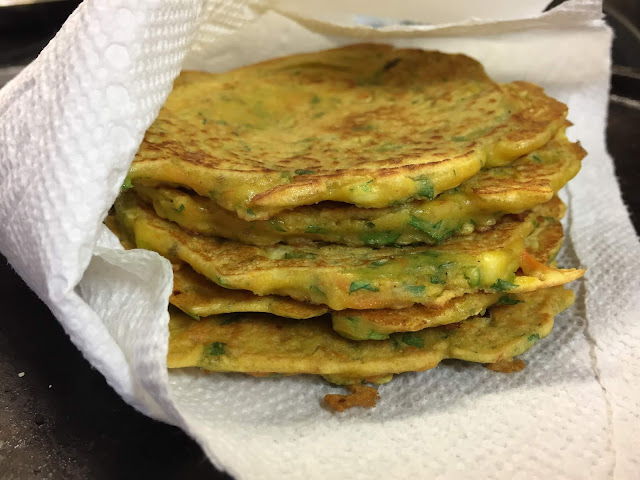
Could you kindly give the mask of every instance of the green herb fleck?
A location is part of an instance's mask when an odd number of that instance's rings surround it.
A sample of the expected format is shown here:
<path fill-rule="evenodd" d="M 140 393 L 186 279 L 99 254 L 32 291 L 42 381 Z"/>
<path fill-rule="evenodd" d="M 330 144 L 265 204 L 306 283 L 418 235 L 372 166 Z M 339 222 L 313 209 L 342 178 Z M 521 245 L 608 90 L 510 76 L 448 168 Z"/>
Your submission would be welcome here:
<path fill-rule="evenodd" d="M 130 178 L 127 177 L 121 187 L 121 191 L 124 191 L 133 188 L 133 186 Z"/>
<path fill-rule="evenodd" d="M 248 215 L 255 216 L 255 212 L 251 209 L 249 208 L 248 207 L 246 211 Z"/>
<path fill-rule="evenodd" d="M 320 97 L 314 94 L 311 100 L 311 104 L 316 104 L 320 102 Z"/>
<path fill-rule="evenodd" d="M 542 162 L 541 158 L 536 154 L 534 154 L 533 153 L 532 158 L 536 163 L 541 164 Z"/>
<path fill-rule="evenodd" d="M 455 142 L 459 142 L 466 141 L 467 139 L 467 137 L 465 136 L 455 136 L 450 139 Z"/>
<path fill-rule="evenodd" d="M 346 316 L 345 319 L 351 323 L 352 327 L 356 327 L 356 326 L 358 323 L 359 319 L 358 317 Z"/>
<path fill-rule="evenodd" d="M 535 333 L 528 336 L 527 341 L 532 342 L 539 340 L 540 338 L 539 334 Z"/>
<path fill-rule="evenodd" d="M 370 184 L 374 181 L 372 180 L 370 180 L 364 184 L 360 185 L 360 189 L 365 192 L 371 192 L 371 188 L 372 188 Z"/>
<path fill-rule="evenodd" d="M 501 296 L 497 303 L 497 305 L 514 305 L 520 303 L 524 303 L 523 301 L 516 298 L 511 295 L 506 294 L 508 295 L 505 295 Z"/>
<path fill-rule="evenodd" d="M 176 209 L 175 210 L 179 213 L 181 213 L 185 208 L 184 204 L 182 204 Z"/>
<path fill-rule="evenodd" d="M 191 317 L 196 320 L 200 320 L 200 316 L 196 314 L 186 311 L 183 312 L 185 313 Z"/>
<path fill-rule="evenodd" d="M 202 117 L 202 125 L 206 125 L 208 123 L 208 119 L 206 118 L 202 112 L 198 112 L 198 115 Z"/>
<path fill-rule="evenodd" d="M 491 288 L 497 291 L 505 291 L 513 289 L 517 287 L 518 286 L 510 282 L 505 281 L 501 279 L 498 279 L 497 282 L 492 285 L 491 284 Z"/>
<path fill-rule="evenodd" d="M 369 233 L 365 233 L 361 235 L 361 239 L 366 245 L 371 246 L 380 246 L 393 244 L 399 237 L 401 233 L 393 232 L 371 232 Z"/>
<path fill-rule="evenodd" d="M 208 346 L 206 350 L 206 353 L 211 356 L 220 356 L 224 354 L 225 350 L 226 344 L 221 342 L 214 342 Z"/>
<path fill-rule="evenodd" d="M 412 332 L 408 332 L 403 334 L 402 338 L 402 342 L 408 345 L 418 348 L 424 348 L 424 339 L 420 336 Z"/>
<path fill-rule="evenodd" d="M 298 169 L 293 172 L 297 175 L 302 175 L 313 174 L 316 172 L 309 170 L 302 169 Z"/>
<path fill-rule="evenodd" d="M 352 282 L 349 289 L 349 293 L 351 293 L 355 292 L 359 290 L 367 290 L 373 292 L 377 292 L 380 290 L 379 289 L 373 286 L 368 282 L 364 281 L 355 281 L 353 282 Z"/>
<path fill-rule="evenodd" d="M 370 266 L 375 268 L 380 267 L 388 263 L 390 261 L 387 259 L 380 259 L 382 260 L 377 260 L 371 263 Z"/>
<path fill-rule="evenodd" d="M 368 335 L 368 339 L 375 340 L 383 340 L 389 337 L 388 336 L 388 335 L 374 331 L 370 331 Z"/>
<path fill-rule="evenodd" d="M 314 119 L 320 118 L 325 115 L 325 112 L 317 112 L 319 113 L 315 113 L 312 117 Z"/>
<path fill-rule="evenodd" d="M 433 284 L 445 284 L 446 282 L 446 280 L 437 276 L 431 276 L 430 278 L 430 282 Z"/>
<path fill-rule="evenodd" d="M 435 194 L 434 187 L 432 182 L 427 176 L 421 176 L 414 179 L 414 183 L 416 184 L 416 191 L 417 195 L 428 198 L 429 200 L 433 200 L 435 198 Z"/>
<path fill-rule="evenodd" d="M 425 293 L 426 287 L 424 286 L 418 286 L 406 285 L 403 287 L 414 295 L 422 295 Z"/>
<path fill-rule="evenodd" d="M 476 287 L 480 285 L 481 278 L 481 274 L 479 269 L 475 267 L 468 267 L 464 269 L 464 276 L 468 283 L 470 287 Z"/>
<path fill-rule="evenodd" d="M 421 219 L 417 217 L 411 216 L 409 221 L 409 225 L 414 228 L 428 235 L 434 242 L 438 244 L 445 240 L 454 234 L 456 230 L 454 229 L 441 231 L 442 221 L 432 224 L 432 223 Z"/>
<path fill-rule="evenodd" d="M 270 220 L 270 224 L 274 230 L 278 231 L 279 232 L 286 232 L 286 230 L 278 223 L 274 220 Z"/>
<path fill-rule="evenodd" d="M 315 285 L 311 285 L 309 288 L 310 291 L 315 293 L 321 296 L 326 297 L 326 296 L 325 292 L 320 289 L 319 287 Z"/>

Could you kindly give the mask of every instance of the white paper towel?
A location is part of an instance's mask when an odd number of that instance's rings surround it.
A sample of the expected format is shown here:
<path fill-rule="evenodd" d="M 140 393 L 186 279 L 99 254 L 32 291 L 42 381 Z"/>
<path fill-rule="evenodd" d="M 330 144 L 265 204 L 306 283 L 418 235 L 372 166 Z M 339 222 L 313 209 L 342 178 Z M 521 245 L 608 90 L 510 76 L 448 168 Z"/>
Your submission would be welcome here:
<path fill-rule="evenodd" d="M 322 15 L 310 15 L 304 8 L 288 9 L 286 3 L 179 0 L 85 0 L 35 62 L 0 92 L 0 249 L 24 279 L 49 306 L 77 346 L 124 399 L 148 415 L 181 426 L 199 442 L 214 463 L 239 478 L 424 478 L 635 478 L 640 470 L 640 456 L 633 441 L 640 437 L 640 302 L 636 293 L 640 281 L 640 247 L 624 208 L 604 141 L 611 34 L 600 18 L 600 3 L 595 0 L 573 0 L 543 15 L 509 13 L 510 20 L 455 18 L 449 24 L 376 29 L 324 21 L 332 15 L 346 18 L 337 1 Z M 375 410 L 353 410 L 337 416 L 322 408 L 320 398 L 332 388 L 316 378 L 255 379 L 236 375 L 203 375 L 196 371 L 166 372 L 168 301 L 172 274 L 168 263 L 149 251 L 123 251 L 100 223 L 114 199 L 146 128 L 154 119 L 181 67 L 222 70 L 275 56 L 353 43 L 364 40 L 466 53 L 480 60 L 496 80 L 524 79 L 538 83 L 570 106 L 571 136 L 580 139 L 589 153 L 582 171 L 564 194 L 570 206 L 564 264 L 589 266 L 585 279 L 577 283 L 576 307 L 559 317 L 554 333 L 525 356 L 529 367 L 519 374 L 500 375 L 478 366 L 445 365 L 429 372 L 402 375 L 380 389 L 382 399 Z M 423 3 L 421 19 L 435 17 L 439 2 Z M 396 0 L 398 18 L 416 3 Z"/>

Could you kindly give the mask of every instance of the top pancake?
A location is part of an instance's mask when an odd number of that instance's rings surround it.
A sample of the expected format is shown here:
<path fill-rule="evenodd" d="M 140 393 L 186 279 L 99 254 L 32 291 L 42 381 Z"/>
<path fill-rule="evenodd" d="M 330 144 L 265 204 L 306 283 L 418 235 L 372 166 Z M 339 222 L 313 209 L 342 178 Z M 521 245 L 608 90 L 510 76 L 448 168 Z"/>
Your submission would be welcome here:
<path fill-rule="evenodd" d="M 482 167 L 501 166 L 544 145 L 565 124 L 566 106 L 546 96 L 540 88 L 523 82 L 499 85 L 490 80 L 479 63 L 465 56 L 418 50 L 400 50 L 384 45 L 355 45 L 349 47 L 277 59 L 221 74 L 185 72 L 178 78 L 164 108 L 148 131 L 131 168 L 129 179 L 135 183 L 184 185 L 216 201 L 220 206 L 247 220 L 266 219 L 282 210 L 331 200 L 378 208 L 418 198 L 430 198 L 474 176 Z"/>

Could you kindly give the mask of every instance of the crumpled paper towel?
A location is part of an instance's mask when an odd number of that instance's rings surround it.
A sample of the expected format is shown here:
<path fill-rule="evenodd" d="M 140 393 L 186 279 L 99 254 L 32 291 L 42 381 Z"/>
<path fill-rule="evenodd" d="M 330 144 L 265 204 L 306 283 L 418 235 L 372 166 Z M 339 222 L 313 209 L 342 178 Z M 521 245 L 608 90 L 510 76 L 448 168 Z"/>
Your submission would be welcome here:
<path fill-rule="evenodd" d="M 469 478 L 635 478 L 640 470 L 640 451 L 634 446 L 640 435 L 640 296 L 640 247 L 622 202 L 604 140 L 611 33 L 602 20 L 598 0 L 572 0 L 543 15 L 512 8 L 502 19 L 441 17 L 441 2 L 422 2 L 418 15 L 415 2 L 395 0 L 394 18 L 447 23 L 373 28 L 352 23 L 348 3 L 326 0 L 320 13 L 310 4 L 289 1 L 85 0 L 39 57 L 0 92 L 0 249 L 24 280 L 46 302 L 80 350 L 125 400 L 147 415 L 180 426 L 198 441 L 213 463 L 238 478 Z M 378 408 L 333 414 L 322 408 L 320 398 L 334 389 L 316 378 L 246 378 L 240 375 L 207 375 L 194 371 L 166 372 L 168 301 L 172 278 L 170 265 L 153 252 L 123 251 L 101 222 L 117 194 L 146 128 L 152 123 L 181 67 L 221 70 L 280 55 L 337 46 L 360 41 L 375 41 L 468 54 L 480 60 L 496 80 L 524 79 L 538 83 L 570 106 L 571 137 L 580 139 L 589 153 L 582 171 L 563 194 L 569 205 L 564 265 L 588 265 L 587 277 L 576 283 L 577 305 L 559 317 L 553 333 L 524 356 L 529 367 L 519 374 L 500 375 L 478 366 L 443 365 L 432 371 L 402 375 L 381 388 Z M 362 3 L 361 15 L 386 15 L 381 2 Z M 465 0 L 449 1 L 453 10 L 465 11 Z"/>

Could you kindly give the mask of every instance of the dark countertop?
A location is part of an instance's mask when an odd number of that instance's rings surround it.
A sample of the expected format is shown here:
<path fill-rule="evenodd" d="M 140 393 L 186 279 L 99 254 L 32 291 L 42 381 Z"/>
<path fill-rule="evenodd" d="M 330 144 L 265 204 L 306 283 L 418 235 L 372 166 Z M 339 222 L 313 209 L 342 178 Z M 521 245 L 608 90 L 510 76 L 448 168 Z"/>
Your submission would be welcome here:
<path fill-rule="evenodd" d="M 170 478 L 230 478 L 216 471 L 195 443 L 180 430 L 145 417 L 126 404 L 106 383 L 103 377 L 85 361 L 47 308 L 10 268 L 3 256 L 0 260 L 0 301 L 4 312 L 0 327 L 0 479 L 49 478 L 53 479 Z M 614 159 L 624 199 L 629 207 L 636 231 L 640 233 L 640 108 L 615 96 L 610 106 L 608 129 L 608 148 Z M 0 67 L 32 58 L 47 41 L 40 39 L 25 43 L 24 36 L 19 42 L 3 37 L 11 33 L 8 26 L 20 23 L 3 18 L 0 8 L 0 46 L 20 45 L 21 54 L 0 47 Z M 624 76 L 614 79 L 614 94 L 640 101 L 640 85 Z M 63 2 L 67 5 L 55 13 L 43 13 L 40 17 L 48 36 L 65 19 L 75 2 Z M 619 35 L 615 55 L 622 65 L 634 66 L 640 46 L 632 48 L 633 55 L 626 55 L 625 43 L 635 41 L 624 36 L 634 34 L 625 31 Z M 640 17 L 640 7 L 631 0 L 611 2 L 617 9 Z"/>

